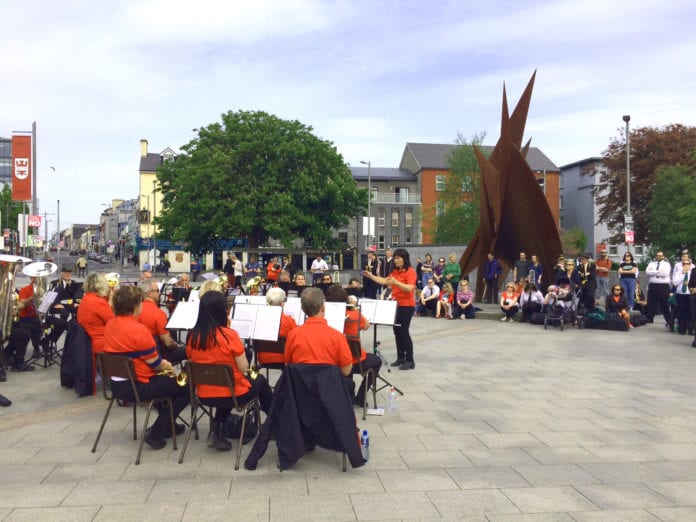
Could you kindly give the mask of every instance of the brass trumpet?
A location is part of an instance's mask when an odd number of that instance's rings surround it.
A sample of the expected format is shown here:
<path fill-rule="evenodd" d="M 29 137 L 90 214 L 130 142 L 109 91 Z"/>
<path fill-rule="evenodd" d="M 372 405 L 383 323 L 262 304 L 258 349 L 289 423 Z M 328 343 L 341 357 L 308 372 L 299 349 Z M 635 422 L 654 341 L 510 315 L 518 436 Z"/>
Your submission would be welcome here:
<path fill-rule="evenodd" d="M 188 377 L 187 373 L 183 370 L 177 374 L 173 368 L 166 368 L 168 369 L 159 370 L 156 375 L 166 376 L 175 379 L 178 386 L 183 387 L 187 385 L 188 381 Z"/>
<path fill-rule="evenodd" d="M 250 365 L 245 374 L 252 380 L 256 380 L 257 376 L 258 378 L 259 371 L 258 367 L 254 365 Z"/>

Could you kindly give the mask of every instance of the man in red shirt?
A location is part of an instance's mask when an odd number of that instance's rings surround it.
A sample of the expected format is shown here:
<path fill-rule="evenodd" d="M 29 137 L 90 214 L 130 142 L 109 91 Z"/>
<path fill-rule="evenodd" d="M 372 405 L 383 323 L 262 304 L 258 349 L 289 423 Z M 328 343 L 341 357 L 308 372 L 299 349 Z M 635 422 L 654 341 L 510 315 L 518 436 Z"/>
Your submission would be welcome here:
<path fill-rule="evenodd" d="M 318 288 L 312 287 L 302 291 L 301 302 L 302 309 L 307 316 L 304 324 L 290 331 L 287 337 L 285 351 L 285 364 L 297 363 L 304 364 L 326 364 L 338 366 L 343 376 L 347 377 L 351 376 L 353 364 L 351 352 L 345 336 L 340 332 L 330 327 L 324 317 L 325 305 L 324 293 Z M 349 381 L 352 385 L 352 377 Z"/>
<path fill-rule="evenodd" d="M 140 285 L 146 292 L 142 305 L 141 313 L 138 317 L 139 322 L 144 325 L 153 336 L 164 358 L 173 363 L 182 362 L 186 357 L 186 351 L 185 346 L 180 344 L 174 340 L 166 328 L 167 318 L 166 313 L 159 307 L 160 297 L 160 293 L 158 283 L 154 281 L 148 281 L 145 285 Z"/>
<path fill-rule="evenodd" d="M 269 306 L 279 306 L 283 307 L 286 300 L 285 290 L 275 287 L 268 290 L 266 294 L 266 301 Z M 297 327 L 295 320 L 289 315 L 282 312 L 278 338 L 286 338 L 290 331 Z M 258 352 L 259 363 L 262 365 L 273 364 L 284 364 L 284 354 L 280 353 L 264 352 Z"/>

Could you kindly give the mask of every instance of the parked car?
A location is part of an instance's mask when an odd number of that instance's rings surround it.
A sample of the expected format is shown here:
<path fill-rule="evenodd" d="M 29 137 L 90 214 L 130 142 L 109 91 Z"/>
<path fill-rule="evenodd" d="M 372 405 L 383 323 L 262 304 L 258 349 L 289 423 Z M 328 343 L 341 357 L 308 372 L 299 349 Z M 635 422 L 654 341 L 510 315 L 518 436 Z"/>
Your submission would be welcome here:
<path fill-rule="evenodd" d="M 69 255 L 72 256 L 77 256 L 79 255 L 77 251 L 75 250 L 71 250 L 70 252 L 69 250 Z"/>

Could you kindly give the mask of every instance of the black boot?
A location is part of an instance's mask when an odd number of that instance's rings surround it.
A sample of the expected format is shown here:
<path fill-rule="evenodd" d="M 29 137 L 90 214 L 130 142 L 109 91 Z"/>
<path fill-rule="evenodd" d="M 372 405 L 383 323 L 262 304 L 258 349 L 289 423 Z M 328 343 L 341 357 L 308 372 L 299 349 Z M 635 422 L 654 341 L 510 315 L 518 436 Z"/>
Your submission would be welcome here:
<path fill-rule="evenodd" d="M 214 420 L 213 423 L 212 447 L 218 451 L 230 451 L 232 446 L 230 440 L 226 438 L 225 423 Z"/>

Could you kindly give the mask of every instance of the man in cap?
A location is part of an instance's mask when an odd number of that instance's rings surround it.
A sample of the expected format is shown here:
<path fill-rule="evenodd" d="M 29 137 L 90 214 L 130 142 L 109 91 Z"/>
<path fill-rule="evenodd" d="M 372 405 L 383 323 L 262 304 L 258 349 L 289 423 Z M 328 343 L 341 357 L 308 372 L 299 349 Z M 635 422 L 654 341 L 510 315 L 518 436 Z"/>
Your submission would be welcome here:
<path fill-rule="evenodd" d="M 53 281 L 49 284 L 48 290 L 57 293 L 52 306 L 49 312 L 59 316 L 62 321 L 67 321 L 74 312 L 75 288 L 75 283 L 71 280 L 72 272 L 70 265 L 64 265 L 61 270 L 60 274 L 60 278 Z"/>

